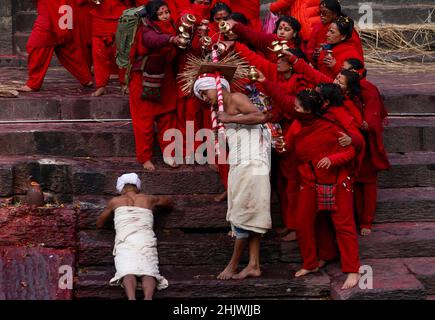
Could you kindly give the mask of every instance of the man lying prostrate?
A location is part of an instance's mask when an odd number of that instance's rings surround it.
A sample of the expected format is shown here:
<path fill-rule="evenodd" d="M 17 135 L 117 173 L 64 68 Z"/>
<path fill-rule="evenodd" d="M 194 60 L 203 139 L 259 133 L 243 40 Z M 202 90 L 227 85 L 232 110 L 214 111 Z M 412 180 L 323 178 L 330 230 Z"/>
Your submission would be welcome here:
<path fill-rule="evenodd" d="M 156 207 L 165 207 L 171 209 L 173 205 L 172 201 L 165 197 L 139 194 L 141 182 L 137 174 L 133 173 L 125 174 L 118 178 L 116 188 L 121 195 L 110 200 L 107 206 L 97 220 L 97 228 L 103 228 L 106 222 L 114 216 L 114 221 L 116 233 L 114 249 L 113 253 L 115 257 L 116 274 L 110 281 L 110 285 L 121 285 L 124 289 L 129 300 L 135 300 L 136 296 L 136 288 L 142 287 L 145 300 L 151 300 L 153 296 L 155 289 L 160 290 L 168 287 L 168 282 L 159 272 L 158 263 L 157 240 L 153 228 L 153 209 Z M 138 285 L 138 277 L 141 283 Z"/>

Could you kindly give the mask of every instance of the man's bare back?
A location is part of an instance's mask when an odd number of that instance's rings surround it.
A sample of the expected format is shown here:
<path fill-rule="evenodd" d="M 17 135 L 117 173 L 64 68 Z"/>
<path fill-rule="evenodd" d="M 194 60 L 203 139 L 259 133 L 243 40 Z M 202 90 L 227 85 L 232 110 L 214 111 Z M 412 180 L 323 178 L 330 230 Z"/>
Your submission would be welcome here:
<path fill-rule="evenodd" d="M 97 221 L 97 228 L 103 228 L 105 224 L 109 219 L 113 218 L 113 214 L 116 209 L 120 207 L 127 206 L 132 206 L 152 210 L 156 207 L 172 208 L 173 204 L 171 200 L 167 197 L 161 196 L 156 196 L 141 194 L 138 193 L 134 190 L 129 190 L 119 196 L 112 198 L 109 202 L 107 206 L 99 217 Z"/>

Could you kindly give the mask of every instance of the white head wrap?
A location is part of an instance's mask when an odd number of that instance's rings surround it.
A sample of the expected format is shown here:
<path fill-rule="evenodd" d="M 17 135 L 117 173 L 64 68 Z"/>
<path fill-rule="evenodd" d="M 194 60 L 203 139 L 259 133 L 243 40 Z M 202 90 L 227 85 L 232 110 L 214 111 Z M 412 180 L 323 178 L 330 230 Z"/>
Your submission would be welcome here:
<path fill-rule="evenodd" d="M 116 190 L 117 188 L 118 193 L 121 193 L 125 185 L 128 184 L 136 185 L 136 186 L 140 191 L 141 186 L 141 182 L 137 174 L 135 173 L 127 173 L 129 174 L 124 174 L 117 179 Z"/>
<path fill-rule="evenodd" d="M 198 79 L 197 79 L 194 84 L 193 90 L 196 97 L 202 100 L 203 100 L 200 93 L 203 91 L 212 89 L 216 89 L 216 79 L 213 77 L 203 77 Z M 225 79 L 221 77 L 221 82 L 222 88 L 223 88 L 230 92 L 230 86 L 229 82 Z"/>

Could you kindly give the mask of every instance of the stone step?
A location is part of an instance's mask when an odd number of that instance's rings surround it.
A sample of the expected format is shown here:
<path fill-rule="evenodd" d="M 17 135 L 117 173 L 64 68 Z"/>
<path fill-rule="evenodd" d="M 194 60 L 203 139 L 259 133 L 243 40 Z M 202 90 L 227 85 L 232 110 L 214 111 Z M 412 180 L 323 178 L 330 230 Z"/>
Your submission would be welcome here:
<path fill-rule="evenodd" d="M 435 238 L 435 223 L 430 222 L 424 223 L 391 223 L 381 224 L 374 226 L 371 235 L 367 237 L 359 237 L 360 249 L 360 258 L 365 259 L 398 258 L 435 256 L 435 248 L 433 245 Z M 293 262 L 298 258 L 297 251 L 297 243 L 283 243 L 281 245 L 281 256 L 280 260 L 286 262 Z"/>
<path fill-rule="evenodd" d="M 116 195 L 115 187 L 117 178 L 125 172 L 138 172 L 142 180 L 144 192 L 151 194 L 166 194 L 170 195 L 193 194 L 215 194 L 223 191 L 218 175 L 207 166 L 195 165 L 184 165 L 177 169 L 171 168 L 163 164 L 160 157 L 155 157 L 156 172 L 144 172 L 142 168 L 134 158 L 116 157 L 103 158 L 81 157 L 73 157 L 14 156 L 0 158 L 0 175 L 2 182 L 0 186 L 0 197 L 17 196 L 26 194 L 29 176 L 31 176 L 43 185 L 43 190 L 48 191 L 58 196 L 61 202 L 72 202 L 74 196 L 87 195 Z M 379 187 L 392 189 L 422 187 L 435 188 L 435 177 L 433 173 L 435 166 L 435 152 L 416 152 L 407 154 L 389 154 L 393 169 L 379 174 Z M 428 188 L 429 198 L 432 192 Z M 426 203 L 428 198 L 421 198 Z M 407 210 L 406 205 L 402 210 Z"/>
<path fill-rule="evenodd" d="M 321 299 L 352 300 L 356 299 L 397 300 L 413 300 L 430 298 L 434 288 L 435 258 L 423 258 L 395 259 L 376 259 L 362 260 L 361 265 L 370 267 L 373 275 L 373 287 L 364 289 L 358 287 L 344 291 L 340 289 L 345 277 L 341 272 L 338 263 L 332 263 L 322 272 L 297 279 L 293 276 L 299 265 L 278 263 L 262 265 L 263 274 L 261 278 L 238 281 L 220 281 L 215 279 L 216 275 L 222 270 L 224 266 L 190 266 L 186 267 L 170 266 L 161 266 L 160 271 L 169 281 L 169 288 L 156 293 L 155 299 L 178 298 L 187 298 L 191 299 L 202 298 L 246 298 L 250 299 L 267 298 L 284 299 L 288 298 L 299 299 Z M 126 299 L 123 290 L 119 287 L 112 287 L 107 284 L 116 272 L 113 266 L 80 268 L 75 283 L 74 299 Z M 361 269 L 363 276 L 368 275 L 365 270 Z"/>
<path fill-rule="evenodd" d="M 375 223 L 409 222 L 435 222 L 435 188 L 422 188 L 416 187 L 414 188 L 405 188 L 383 189 L 379 189 L 378 194 L 378 201 L 375 219 Z"/>
<path fill-rule="evenodd" d="M 83 157 L 126 157 L 135 155 L 134 137 L 131 123 L 127 121 L 101 123 L 97 122 L 55 123 L 41 123 L 7 124 L 0 125 L 0 143 L 3 147 L 0 151 L 0 156 L 27 155 L 76 156 Z M 389 121 L 389 125 L 385 128 L 384 143 L 388 152 L 399 152 L 428 151 L 435 150 L 435 117 L 392 117 Z M 18 145 L 17 141 L 22 141 Z"/>
<path fill-rule="evenodd" d="M 427 280 L 433 279 L 433 274 L 435 271 L 433 258 L 410 258 L 407 263 L 406 259 L 368 259 L 361 262 L 362 267 L 361 269 L 363 280 L 362 285 L 366 285 L 371 281 L 372 287 L 362 286 L 357 286 L 349 290 L 340 290 L 346 276 L 342 273 L 338 264 L 332 264 L 327 267 L 327 272 L 330 277 L 331 283 L 331 298 L 335 300 L 425 300 L 430 291 L 431 285 Z M 420 263 L 428 263 L 420 268 L 420 275 L 409 269 L 408 263 L 414 265 Z M 431 273 L 432 277 L 423 278 L 421 274 L 425 272 Z M 371 272 L 372 277 L 370 281 L 365 281 Z"/>
<path fill-rule="evenodd" d="M 155 213 L 155 229 L 223 229 L 228 227 L 228 223 L 226 220 L 227 202 L 214 202 L 214 195 L 175 195 L 171 197 L 175 204 L 175 209 L 169 213 Z M 435 188 L 406 188 L 402 189 L 379 189 L 377 212 L 375 218 L 375 223 L 410 222 L 435 222 Z M 80 230 L 91 230 L 96 228 L 95 224 L 98 217 L 107 204 L 110 197 L 92 196 L 84 196 L 74 197 L 74 206 L 80 209 L 78 220 Z M 278 201 L 276 200 L 272 202 L 272 213 L 274 225 L 281 224 L 280 218 L 281 212 Z M 107 228 L 112 228 L 112 225 L 108 225 Z"/>
<path fill-rule="evenodd" d="M 128 97 L 124 97 L 118 94 L 109 94 L 102 97 L 91 97 L 90 92 L 85 96 L 64 95 L 58 96 L 61 91 L 49 96 L 43 91 L 30 94 L 22 94 L 19 98 L 15 99 L 0 98 L 1 105 L 0 116 L 1 121 L 32 120 L 65 120 L 88 119 L 129 119 L 130 115 Z M 394 94 L 387 93 L 384 97 L 387 110 L 392 114 L 400 113 L 427 114 L 434 113 L 435 107 L 435 95 L 429 94 L 407 94 L 406 92 L 396 93 Z"/>
<path fill-rule="evenodd" d="M 32 31 L 33 25 L 36 19 L 37 15 L 35 11 L 17 11 L 15 15 L 16 20 L 15 21 L 15 30 L 18 32 L 30 33 Z"/>
<path fill-rule="evenodd" d="M 432 23 L 434 20 L 434 11 L 435 7 L 433 1 L 428 0 L 416 1 L 401 1 L 387 0 L 386 2 L 381 0 L 375 1 L 365 2 L 354 0 L 350 0 L 346 1 L 342 1 L 341 4 L 343 12 L 353 18 L 357 23 L 363 15 L 366 14 L 367 10 L 361 13 L 359 11 L 362 4 L 368 4 L 371 6 L 373 15 L 373 24 L 398 24 L 402 25 L 407 24 L 419 24 L 427 21 Z M 266 3 L 274 2 L 273 0 L 266 0 L 261 2 Z M 260 15 L 264 17 L 267 12 L 263 10 Z"/>
<path fill-rule="evenodd" d="M 36 11 L 36 7 L 34 1 L 32 0 L 16 0 L 15 3 L 15 10 L 18 11 Z"/>
<path fill-rule="evenodd" d="M 324 272 L 301 279 L 295 279 L 292 275 L 297 269 L 298 265 L 278 264 L 263 265 L 263 275 L 259 278 L 246 279 L 242 281 L 224 281 L 216 279 L 217 274 L 222 271 L 225 266 L 221 263 L 217 265 L 197 266 L 161 266 L 160 273 L 168 279 L 169 287 L 155 294 L 156 299 L 184 298 L 195 299 L 213 298 L 228 299 L 254 299 L 269 298 L 286 299 L 293 298 L 305 299 L 309 298 L 314 299 L 329 297 L 330 287 L 329 277 Z M 112 266 L 107 267 L 100 267 L 80 268 L 75 284 L 74 299 L 126 299 L 122 287 L 112 287 L 107 284 L 116 272 Z M 139 290 L 137 296 L 141 296 Z"/>
<path fill-rule="evenodd" d="M 374 226 L 372 234 L 368 237 L 359 237 L 360 249 L 360 258 L 365 259 L 398 258 L 435 256 L 435 248 L 433 244 L 435 240 L 435 223 L 430 221 L 425 223 L 395 223 L 381 224 Z M 225 233 L 185 233 L 177 231 L 157 230 L 159 257 L 161 265 L 196 265 L 215 264 L 230 259 L 232 252 L 232 246 L 233 240 Z M 113 259 L 112 252 L 113 248 L 114 232 L 107 230 L 88 230 L 80 232 L 79 266 L 91 266 L 111 264 Z M 281 242 L 271 233 L 262 239 L 261 257 L 262 263 L 291 262 L 300 262 L 299 249 L 296 242 Z M 244 255 L 244 261 L 248 258 Z"/>
<path fill-rule="evenodd" d="M 117 178 L 122 174 L 128 172 L 136 172 L 140 175 L 142 182 L 142 189 L 149 194 L 215 194 L 223 191 L 218 174 L 206 166 L 194 165 L 184 166 L 178 169 L 174 169 L 164 165 L 160 159 L 155 159 L 156 172 L 144 172 L 141 165 L 133 158 L 101 158 L 97 159 L 91 158 L 46 158 L 28 157 L 22 158 L 16 157 L 8 158 L 2 157 L 0 161 L 0 175 L 3 182 L 0 196 L 21 195 L 26 193 L 29 175 L 44 185 L 44 190 L 66 198 L 65 202 L 72 202 L 72 195 L 87 195 L 91 194 L 108 195 L 116 195 L 115 187 Z"/>

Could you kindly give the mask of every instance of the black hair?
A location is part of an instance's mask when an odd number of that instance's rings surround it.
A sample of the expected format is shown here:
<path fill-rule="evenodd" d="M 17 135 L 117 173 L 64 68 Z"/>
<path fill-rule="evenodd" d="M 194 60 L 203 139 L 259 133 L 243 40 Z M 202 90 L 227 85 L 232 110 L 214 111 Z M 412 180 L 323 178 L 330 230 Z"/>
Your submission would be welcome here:
<path fill-rule="evenodd" d="M 289 48 L 288 51 L 289 51 L 295 56 L 298 58 L 302 59 L 307 60 L 306 57 L 305 53 L 299 48 Z"/>
<path fill-rule="evenodd" d="M 195 0 L 190 0 L 190 3 L 193 4 Z M 209 4 L 212 2 L 209 0 L 208 3 Z"/>
<path fill-rule="evenodd" d="M 360 97 L 361 90 L 360 83 L 360 77 L 358 73 L 354 71 L 343 69 L 342 69 L 340 73 L 344 76 L 346 77 L 347 88 L 347 92 L 350 98 L 353 100 Z"/>
<path fill-rule="evenodd" d="M 324 0 L 320 2 L 320 6 L 324 6 L 325 7 L 336 14 L 338 16 L 339 16 L 343 15 L 341 5 L 339 1 L 337 0 Z"/>
<path fill-rule="evenodd" d="M 343 105 L 344 99 L 344 95 L 343 95 L 340 87 L 338 84 L 330 83 L 320 83 L 317 87 L 319 88 L 319 92 L 323 100 L 328 100 L 329 102 L 328 108 L 329 107 L 335 106 L 339 106 Z"/>
<path fill-rule="evenodd" d="M 159 0 L 152 0 L 151 2 L 150 0 L 146 6 L 147 18 L 152 21 L 158 21 L 158 17 L 157 13 L 159 9 L 163 6 L 167 6 L 169 8 L 167 3 L 165 1 Z"/>
<path fill-rule="evenodd" d="M 229 18 L 246 26 L 248 23 L 249 22 L 245 15 L 239 12 L 234 12 L 230 14 Z"/>
<path fill-rule="evenodd" d="M 362 74 L 362 78 L 365 78 L 367 74 L 367 70 L 366 70 L 362 61 L 356 58 L 350 58 L 345 61 L 347 62 L 351 65 L 352 69 L 358 72 L 358 73 L 362 70 L 363 70 Z"/>
<path fill-rule="evenodd" d="M 300 91 L 296 96 L 299 101 L 300 101 L 302 106 L 305 111 L 309 111 L 314 114 L 320 116 L 323 114 L 322 107 L 324 102 L 320 94 L 314 90 L 312 89 L 307 89 Z"/>
<path fill-rule="evenodd" d="M 277 34 L 278 29 L 281 22 L 285 22 L 289 24 L 293 30 L 297 33 L 295 38 L 294 39 L 295 45 L 297 46 L 301 45 L 302 41 L 300 34 L 301 29 L 301 25 L 299 21 L 295 18 L 291 16 L 282 16 L 276 21 L 275 25 L 274 34 Z"/>
<path fill-rule="evenodd" d="M 211 10 L 210 15 L 210 22 L 214 22 L 214 16 L 220 11 L 226 11 L 229 16 L 232 12 L 229 6 L 224 3 L 220 2 L 217 2 L 213 7 Z"/>
<path fill-rule="evenodd" d="M 336 24 L 341 35 L 345 35 L 345 40 L 351 38 L 354 28 L 354 24 L 353 20 L 349 17 L 345 16 L 340 16 L 335 19 L 332 23 Z"/>

